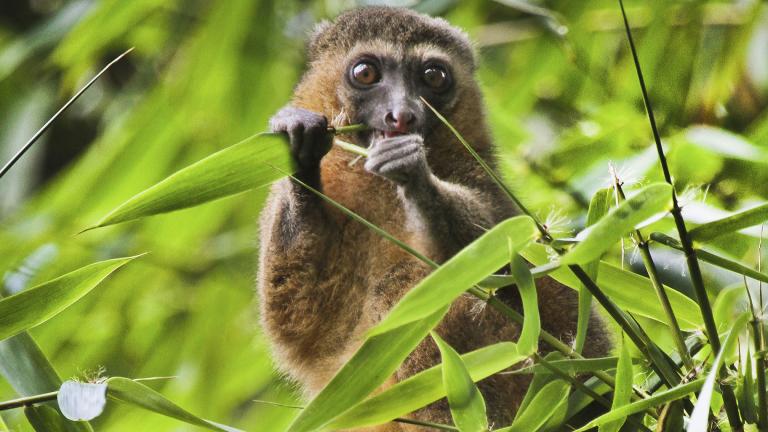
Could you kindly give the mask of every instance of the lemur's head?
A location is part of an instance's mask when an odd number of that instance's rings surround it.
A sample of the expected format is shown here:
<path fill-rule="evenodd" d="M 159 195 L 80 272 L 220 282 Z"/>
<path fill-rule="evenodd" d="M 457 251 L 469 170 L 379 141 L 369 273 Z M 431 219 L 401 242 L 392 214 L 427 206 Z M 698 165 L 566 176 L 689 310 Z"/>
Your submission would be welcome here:
<path fill-rule="evenodd" d="M 448 117 L 469 87 L 471 93 L 476 93 L 474 80 L 475 62 L 473 47 L 465 33 L 449 24 L 443 19 L 430 17 L 407 9 L 384 7 L 366 7 L 345 12 L 332 22 L 324 22 L 318 25 L 309 44 L 310 71 L 305 79 L 320 78 L 329 89 L 335 88 L 336 100 L 334 110 L 343 111 L 347 123 L 364 123 L 372 129 L 360 135 L 361 144 L 369 144 L 373 139 L 411 133 L 427 136 L 439 121 L 422 102 L 421 97 Z"/>

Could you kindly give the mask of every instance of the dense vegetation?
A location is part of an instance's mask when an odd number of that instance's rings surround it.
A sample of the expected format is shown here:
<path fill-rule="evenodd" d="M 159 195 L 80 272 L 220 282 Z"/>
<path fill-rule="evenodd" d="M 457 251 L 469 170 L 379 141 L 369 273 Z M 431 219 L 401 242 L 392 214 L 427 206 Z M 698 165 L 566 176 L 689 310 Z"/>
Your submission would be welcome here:
<path fill-rule="evenodd" d="M 355 2 L 80 0 L 11 2 L 0 7 L 0 163 L 4 164 L 78 89 L 121 52 L 136 47 L 95 82 L 0 179 L 0 270 L 3 274 L 0 328 L 0 430 L 90 430 L 89 424 L 65 422 L 53 409 L 60 378 L 100 383 L 110 399 L 103 414 L 90 421 L 96 431 L 178 430 L 185 422 L 219 429 L 189 413 L 246 430 L 285 430 L 312 430 L 320 426 L 343 427 L 392 419 L 448 393 L 457 425 L 466 431 L 485 427 L 483 402 L 466 373 L 477 379 L 530 358 L 535 383 L 513 430 L 578 426 L 613 408 L 601 430 L 670 430 L 744 427 L 768 431 L 765 385 L 764 293 L 766 249 L 761 224 L 768 219 L 768 13 L 764 2 L 627 1 L 626 9 L 657 127 L 652 129 L 617 1 L 426 0 L 407 4 L 462 25 L 479 44 L 482 83 L 507 189 L 530 213 L 497 226 L 424 282 L 387 318 L 329 387 L 313 402 L 299 401 L 292 385 L 274 373 L 253 300 L 258 212 L 269 181 L 285 175 L 264 161 L 287 169 L 284 145 L 272 136 L 258 136 L 270 115 L 287 101 L 303 66 L 302 44 L 312 23 Z M 446 366 L 407 385 L 421 385 L 419 393 L 401 387 L 348 411 L 379 385 L 371 372 L 393 369 L 439 318 L 446 303 L 464 291 L 487 298 L 499 280 L 485 277 L 511 259 L 511 275 L 500 282 L 516 281 L 526 302 L 522 339 L 461 358 L 438 339 Z M 617 337 L 616 357 L 585 363 L 565 344 L 545 358 L 533 351 L 540 333 L 535 302 L 531 302 L 532 278 L 549 272 L 600 304 Z M 215 153 L 213 157 L 155 186 L 169 175 Z M 583 385 L 572 378 L 577 371 L 589 377 Z M 530 272 L 517 253 L 537 265 Z M 478 251 L 487 258 L 480 262 L 468 258 Z M 370 379 L 349 378 L 366 369 Z M 181 411 L 149 387 L 188 411 Z M 131 379 L 171 376 L 146 382 Z"/>

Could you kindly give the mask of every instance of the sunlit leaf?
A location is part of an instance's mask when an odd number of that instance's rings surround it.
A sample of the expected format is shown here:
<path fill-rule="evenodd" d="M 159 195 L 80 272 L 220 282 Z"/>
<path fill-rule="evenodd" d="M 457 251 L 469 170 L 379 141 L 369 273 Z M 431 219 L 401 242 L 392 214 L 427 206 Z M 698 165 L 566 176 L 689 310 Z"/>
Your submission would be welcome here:
<path fill-rule="evenodd" d="M 442 370 L 443 385 L 446 393 L 454 423 L 461 431 L 472 432 L 488 431 L 488 425 L 485 402 L 481 393 L 474 383 L 467 369 L 458 353 L 433 331 L 432 336 L 440 351 L 443 365 Z"/>
<path fill-rule="evenodd" d="M 522 354 L 531 354 L 537 351 L 541 326 L 536 287 L 532 276 L 526 263 L 516 252 L 511 258 L 511 273 L 515 280 L 523 304 L 524 320 L 523 327 L 518 342 L 518 348 Z"/>
<path fill-rule="evenodd" d="M 714 127 L 701 125 L 691 127 L 685 132 L 685 137 L 689 142 L 707 149 L 723 156 L 755 162 L 759 162 L 768 163 L 768 153 L 764 150 L 747 141 L 743 137 L 727 131 Z"/>
<path fill-rule="evenodd" d="M 614 410 L 629 403 L 633 390 L 633 370 L 631 357 L 627 341 L 622 340 L 621 348 L 616 375 L 616 381 L 612 405 L 611 409 Z M 601 425 L 598 430 L 600 432 L 618 432 L 626 421 L 626 417 Z"/>
<path fill-rule="evenodd" d="M 106 380 L 107 388 L 107 394 L 109 398 L 119 402 L 132 405 L 170 417 L 180 420 L 184 422 L 211 430 L 227 432 L 242 432 L 240 430 L 199 418 L 180 407 L 152 389 L 140 383 L 130 379 L 121 377 L 113 377 Z"/>
<path fill-rule="evenodd" d="M 91 264 L 66 274 L 55 279 L 0 300 L 0 340 L 8 338 L 28 329 L 41 324 L 59 313 L 87 294 L 110 274 L 136 257 L 129 257 L 107 260 Z"/>
<path fill-rule="evenodd" d="M 680 385 L 668 390 L 658 392 L 648 398 L 642 399 L 609 412 L 591 421 L 575 432 L 583 432 L 606 423 L 628 417 L 630 415 L 647 410 L 649 408 L 661 406 L 668 402 L 680 399 L 690 394 L 699 390 L 704 384 L 704 379 L 702 378 Z"/>
<path fill-rule="evenodd" d="M 585 238 L 559 260 L 564 264 L 584 264 L 596 259 L 599 259 L 600 255 L 616 243 L 639 224 L 649 218 L 661 212 L 671 209 L 672 189 L 670 185 L 662 183 L 656 183 L 642 189 L 622 203 L 589 229 Z"/>
<path fill-rule="evenodd" d="M 715 381 L 718 377 L 723 360 L 724 354 L 730 351 L 738 339 L 739 334 L 748 321 L 749 315 L 745 313 L 737 318 L 731 327 L 730 332 L 723 343 L 720 350 L 715 359 L 699 394 L 686 430 L 689 432 L 697 432 L 706 430 L 710 411 L 710 404 L 712 400 L 712 395 L 714 391 Z"/>
<path fill-rule="evenodd" d="M 399 326 L 421 319 L 450 303 L 462 293 L 502 267 L 509 259 L 510 246 L 515 252 L 538 235 L 532 219 L 526 216 L 518 216 L 503 221 L 477 239 L 454 256 L 425 278 L 406 294 L 377 326 L 370 330 L 369 335 L 381 334 Z"/>
<path fill-rule="evenodd" d="M 666 319 L 662 307 L 659 303 L 652 285 L 649 279 L 631 272 L 619 268 L 605 262 L 600 262 L 597 283 L 604 293 L 620 307 L 631 312 L 666 324 Z M 666 288 L 673 309 L 682 329 L 687 331 L 696 330 L 702 325 L 702 319 L 697 304 L 691 299 L 677 291 Z M 537 243 L 531 243 L 521 251 L 521 255 L 535 265 L 543 265 L 549 263 L 549 259 L 546 247 Z M 574 289 L 578 289 L 581 285 L 580 281 L 568 268 L 561 268 L 549 274 L 556 280 Z"/>
<path fill-rule="evenodd" d="M 530 403 L 530 404 L 520 411 L 511 426 L 497 430 L 501 432 L 526 431 L 535 432 L 543 426 L 556 411 L 552 409 L 568 399 L 569 393 L 570 383 L 560 380 L 556 380 L 546 384 L 535 396 Z"/>
<path fill-rule="evenodd" d="M 391 331 L 368 338 L 358 350 L 352 358 L 348 360 L 331 381 L 306 407 L 290 426 L 289 430 L 293 432 L 316 430 L 346 411 L 371 393 L 389 378 L 407 356 L 438 322 L 442 319 L 448 308 L 444 307 L 431 315 L 421 320 L 408 323 Z"/>
<path fill-rule="evenodd" d="M 705 242 L 725 234 L 756 225 L 768 220 L 768 203 L 766 203 L 734 214 L 730 216 L 707 223 L 690 230 L 689 234 L 694 241 Z"/>
<path fill-rule="evenodd" d="M 445 391 L 441 383 L 442 375 L 442 365 L 438 365 L 415 375 L 370 398 L 354 407 L 332 422 L 329 426 L 333 429 L 343 429 L 355 427 L 370 426 L 383 423 L 416 410 L 445 396 Z M 514 365 L 527 358 L 519 352 L 516 344 L 511 342 L 501 342 L 460 356 L 470 375 L 475 382 Z"/>
<path fill-rule="evenodd" d="M 269 133 L 252 136 L 174 173 L 165 179 L 131 198 L 112 211 L 89 229 L 111 225 L 149 216 L 190 207 L 266 185 L 284 176 L 276 167 L 286 172 L 290 172 L 290 160 L 286 143 L 283 138 Z"/>

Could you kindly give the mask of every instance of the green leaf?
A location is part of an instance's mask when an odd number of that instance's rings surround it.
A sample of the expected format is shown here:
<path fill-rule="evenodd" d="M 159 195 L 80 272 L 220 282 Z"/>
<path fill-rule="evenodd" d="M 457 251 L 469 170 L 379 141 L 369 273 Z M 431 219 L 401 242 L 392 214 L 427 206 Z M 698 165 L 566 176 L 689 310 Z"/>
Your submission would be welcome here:
<path fill-rule="evenodd" d="M 534 432 L 540 429 L 557 411 L 553 408 L 558 406 L 567 401 L 569 394 L 570 383 L 560 380 L 555 380 L 548 383 L 536 394 L 528 405 L 520 411 L 511 426 L 497 430 L 500 432 L 527 431 Z"/>
<path fill-rule="evenodd" d="M 745 370 L 737 389 L 738 402 L 740 410 L 746 423 L 757 423 L 758 417 L 755 401 L 755 390 L 756 386 L 751 355 L 751 350 L 748 346 L 745 361 Z"/>
<path fill-rule="evenodd" d="M 739 334 L 748 321 L 749 315 L 745 313 L 737 318 L 731 327 L 730 332 L 723 343 L 720 350 L 715 359 L 699 394 L 688 424 L 687 431 L 692 432 L 703 431 L 707 429 L 711 401 L 714 390 L 715 382 L 718 376 L 723 360 L 724 354 L 730 351 L 738 339 Z"/>
<path fill-rule="evenodd" d="M 629 415 L 644 411 L 650 408 L 660 406 L 672 401 L 677 400 L 691 393 L 698 391 L 704 384 L 704 379 L 702 378 L 690 382 L 676 386 L 671 389 L 659 392 L 648 398 L 640 400 L 613 410 L 591 421 L 574 432 L 583 432 L 606 423 L 620 419 L 625 418 Z"/>
<path fill-rule="evenodd" d="M 348 360 L 331 381 L 306 407 L 290 426 L 289 431 L 293 432 L 317 430 L 359 402 L 376 389 L 392 375 L 407 356 L 440 320 L 448 310 L 446 306 L 424 319 L 412 322 L 388 332 L 368 338 L 349 361 Z"/>
<path fill-rule="evenodd" d="M 268 133 L 261 133 L 250 137 L 176 172 L 165 179 L 131 198 L 113 210 L 88 230 L 194 206 L 269 184 L 285 175 L 274 167 L 290 172 L 290 160 L 287 147 L 282 137 Z"/>
<path fill-rule="evenodd" d="M 560 369 L 571 371 L 577 373 L 596 371 L 603 371 L 617 368 L 618 357 L 603 357 L 601 358 L 588 358 L 555 360 L 549 361 L 551 365 Z M 540 364 L 535 364 L 530 366 L 518 369 L 513 372 L 515 374 L 535 374 L 549 371 L 546 367 Z"/>
<path fill-rule="evenodd" d="M 509 260 L 510 246 L 515 252 L 537 236 L 537 231 L 532 219 L 526 216 L 516 216 L 500 223 L 467 246 L 424 279 L 406 294 L 380 323 L 368 332 L 370 336 L 381 334 L 403 325 L 423 318 L 446 306 L 468 289 L 502 267 Z"/>
<path fill-rule="evenodd" d="M 588 289 L 582 285 L 579 286 L 578 306 L 577 330 L 574 342 L 574 350 L 581 353 L 585 343 L 592 310 L 592 296 Z M 610 210 L 613 200 L 613 188 L 604 188 L 597 191 L 593 196 L 590 202 L 587 216 L 586 227 L 592 226 L 604 217 Z M 584 270 L 592 280 L 597 280 L 599 265 L 599 258 L 584 265 Z"/>
<path fill-rule="evenodd" d="M 91 264 L 39 285 L 23 291 L 15 295 L 0 300 L 0 340 L 8 338 L 43 323 L 67 308 L 88 293 L 110 274 L 136 257 L 128 257 L 103 261 Z"/>
<path fill-rule="evenodd" d="M 658 213 L 667 211 L 671 208 L 672 190 L 671 186 L 665 183 L 658 183 L 643 188 L 639 192 L 622 203 L 589 229 L 586 238 L 559 259 L 564 264 L 584 264 L 597 259 L 608 249 L 639 224 Z"/>
<path fill-rule="evenodd" d="M 331 423 L 329 427 L 335 430 L 375 425 L 387 422 L 416 410 L 445 396 L 445 391 L 441 382 L 442 376 L 442 365 L 438 365 L 408 378 L 401 382 L 355 406 Z M 519 352 L 517 344 L 510 342 L 502 342 L 479 349 L 461 356 L 462 360 L 474 382 L 478 381 L 514 365 L 527 358 Z"/>
<path fill-rule="evenodd" d="M 611 409 L 615 410 L 629 403 L 632 395 L 633 375 L 633 370 L 631 356 L 629 350 L 629 344 L 622 338 L 622 345 L 617 368 L 615 390 Z M 598 432 L 618 432 L 626 421 L 626 417 L 604 424 L 599 427 Z"/>
<path fill-rule="evenodd" d="M 522 300 L 524 317 L 523 327 L 518 342 L 518 348 L 521 353 L 528 355 L 538 351 L 538 343 L 541 330 L 541 325 L 538 304 L 537 293 L 534 281 L 526 262 L 517 254 L 514 254 L 511 258 L 511 273 L 514 278 Z"/>
<path fill-rule="evenodd" d="M 20 396 L 31 396 L 57 390 L 61 384 L 60 378 L 37 344 L 27 332 L 23 332 L 0 342 L 0 373 Z M 49 403 L 28 407 L 23 411 L 37 432 L 56 432 L 60 431 L 75 432 L 92 432 L 93 430 L 87 422 L 70 422 L 58 411 L 58 407 L 54 403 Z"/>
<path fill-rule="evenodd" d="M 129 404 L 170 417 L 180 420 L 189 424 L 196 425 L 211 430 L 229 432 L 243 432 L 237 429 L 215 423 L 198 417 L 190 413 L 172 402 L 154 390 L 142 384 L 130 379 L 121 377 L 113 377 L 106 380 L 107 388 L 107 394 L 109 398 L 119 402 Z"/>
<path fill-rule="evenodd" d="M 480 432 L 488 430 L 488 425 L 485 402 L 481 393 L 474 383 L 467 369 L 458 353 L 435 333 L 431 332 L 432 337 L 440 351 L 443 365 L 442 370 L 443 385 L 446 393 L 454 424 L 463 432 Z"/>
<path fill-rule="evenodd" d="M 711 240 L 719 236 L 726 234 L 756 225 L 768 220 L 768 203 L 763 204 L 747 210 L 739 212 L 727 217 L 704 224 L 692 229 L 689 233 L 693 241 L 704 242 Z"/>
<path fill-rule="evenodd" d="M 632 313 L 666 323 L 666 317 L 662 307 L 659 303 L 653 287 L 649 279 L 614 266 L 605 262 L 600 262 L 597 283 L 606 295 L 620 307 Z M 678 291 L 666 288 L 672 306 L 682 329 L 688 331 L 697 330 L 703 323 L 697 304 L 692 300 Z M 538 266 L 548 264 L 549 260 L 546 247 L 537 243 L 531 243 L 521 251 L 521 255 L 527 260 Z M 548 274 L 553 278 L 567 286 L 577 290 L 581 285 L 581 281 L 567 268 L 561 267 Z"/>

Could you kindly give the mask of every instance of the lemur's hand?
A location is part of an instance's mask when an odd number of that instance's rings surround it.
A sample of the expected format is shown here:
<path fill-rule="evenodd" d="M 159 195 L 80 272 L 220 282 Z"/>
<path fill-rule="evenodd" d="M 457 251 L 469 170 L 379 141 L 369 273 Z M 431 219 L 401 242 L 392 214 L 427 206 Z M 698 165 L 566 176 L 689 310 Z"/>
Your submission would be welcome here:
<path fill-rule="evenodd" d="M 419 134 L 408 134 L 387 138 L 383 138 L 374 142 L 370 149 L 365 166 L 367 171 L 386 178 L 401 186 L 408 187 L 427 180 L 430 174 L 430 170 L 427 163 L 423 139 Z"/>
<path fill-rule="evenodd" d="M 321 159 L 331 148 L 333 136 L 327 132 L 328 123 L 325 116 L 304 109 L 286 106 L 270 119 L 270 127 L 273 132 L 286 133 L 289 138 L 291 155 L 298 168 L 299 173 L 317 170 Z"/>

